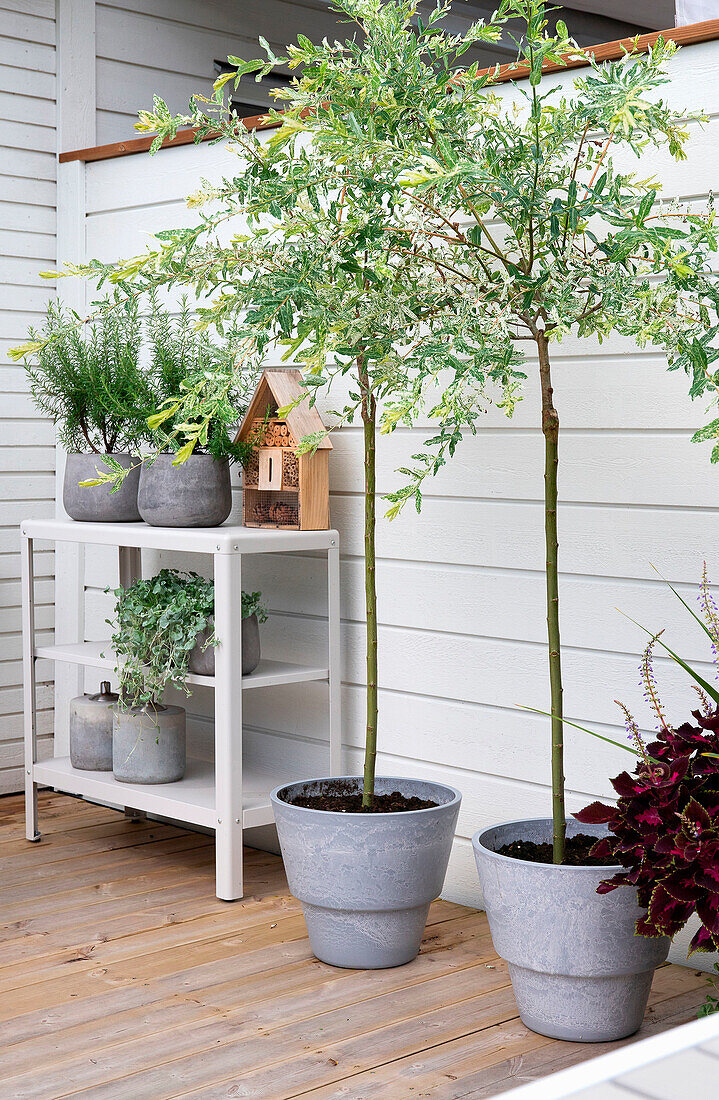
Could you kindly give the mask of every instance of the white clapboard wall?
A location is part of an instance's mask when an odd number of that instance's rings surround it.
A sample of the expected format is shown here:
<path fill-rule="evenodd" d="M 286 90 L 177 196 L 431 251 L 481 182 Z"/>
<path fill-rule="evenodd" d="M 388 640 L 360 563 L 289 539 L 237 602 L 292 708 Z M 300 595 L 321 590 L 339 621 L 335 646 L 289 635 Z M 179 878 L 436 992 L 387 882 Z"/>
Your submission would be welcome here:
<path fill-rule="evenodd" d="M 37 271 L 55 265 L 55 0 L 3 0 L 0 12 L 0 390 L 3 396 L 0 405 L 0 793 L 22 787 L 22 697 L 19 523 L 25 517 L 49 517 L 54 513 L 55 446 L 53 426 L 39 416 L 31 401 L 22 364 L 11 364 L 7 350 L 24 339 L 29 325 L 41 323 L 52 287 L 38 276 Z M 53 555 L 48 547 L 38 554 L 38 624 L 46 639 L 53 628 Z M 40 688 L 40 752 L 50 754 L 52 726 L 52 690 L 46 681 Z"/>
<path fill-rule="evenodd" d="M 138 109 L 151 106 L 154 94 L 162 96 L 174 112 L 185 112 L 191 94 L 205 91 L 216 75 L 214 62 L 235 54 L 245 59 L 265 56 L 258 45 L 258 36 L 264 36 L 278 56 L 283 56 L 287 43 L 294 41 L 299 31 L 315 41 L 345 37 L 347 29 L 330 9 L 328 0 L 202 0 L 102 0 L 95 5 L 97 101 L 97 144 L 122 141 L 132 136 Z M 505 56 L 503 52 L 473 49 L 466 58 L 488 65 Z M 454 28 L 463 29 L 477 16 L 475 11 L 464 12 L 458 4 L 451 21 Z M 600 20 L 590 41 L 616 37 L 612 24 L 605 30 Z M 258 92 L 252 81 L 244 91 L 246 97 Z M 271 101 L 260 94 L 259 114 Z M 582 30 L 586 16 L 577 17 Z"/>
<path fill-rule="evenodd" d="M 421 517 L 409 510 L 393 523 L 380 519 L 378 538 L 380 615 L 380 771 L 445 780 L 465 793 L 445 896 L 471 904 L 481 903 L 471 852 L 471 833 L 500 819 L 548 814 L 550 771 L 548 722 L 518 709 L 517 704 L 548 708 L 545 641 L 542 446 L 535 365 L 530 361 L 524 399 L 512 421 L 490 410 L 478 435 L 463 442 L 451 464 L 427 488 Z M 621 741 L 625 737 L 614 698 L 621 698 L 638 712 L 643 729 L 652 729 L 652 716 L 643 710 L 637 668 L 645 637 L 617 608 L 655 630 L 665 625 L 676 650 L 695 662 L 710 660 L 703 635 L 654 573 L 654 564 L 693 602 L 704 559 L 718 580 L 719 470 L 709 464 L 708 449 L 690 443 L 691 433 L 704 421 L 704 404 L 690 404 L 685 376 L 668 372 L 660 354 L 617 338 L 600 344 L 570 339 L 554 351 L 556 398 L 562 423 L 559 524 L 566 708 L 568 717 Z M 182 199 L 202 176 L 211 180 L 237 168 L 237 159 L 222 147 L 204 145 L 87 164 L 84 247 L 88 256 L 109 260 L 141 250 L 153 230 L 194 222 Z M 362 482 L 360 431 L 346 427 L 336 437 L 330 465 L 332 522 L 342 538 L 344 761 L 349 771 L 360 770 L 363 727 Z M 323 645 L 324 566 L 317 558 L 271 556 L 249 565 L 244 585 L 261 588 L 272 614 L 261 636 L 267 656 L 320 653 Z M 708 78 L 719 62 L 719 43 L 684 49 L 672 65 L 671 102 L 705 107 L 710 117 L 704 131 L 694 126 L 688 161 L 680 165 L 654 154 L 640 167 L 643 175 L 660 170 L 667 195 L 700 198 L 717 184 L 719 88 Z M 310 684 L 247 694 L 248 752 L 323 771 L 326 757 L 323 686 Z M 567 775 L 570 811 L 612 791 L 607 778 L 632 762 L 626 753 L 574 731 L 567 731 Z M 106 637 L 104 585 L 118 580 L 112 555 L 87 554 L 87 637 Z M 381 493 L 399 484 L 395 472 L 425 439 L 422 427 L 380 440 L 378 482 Z M 678 722 L 687 717 L 695 696 L 669 662 L 656 661 L 670 716 Z M 211 751 L 210 701 L 196 695 L 190 703 L 198 744 Z M 241 493 L 234 473 L 236 507 Z M 146 569 L 168 562 L 159 556 Z"/>

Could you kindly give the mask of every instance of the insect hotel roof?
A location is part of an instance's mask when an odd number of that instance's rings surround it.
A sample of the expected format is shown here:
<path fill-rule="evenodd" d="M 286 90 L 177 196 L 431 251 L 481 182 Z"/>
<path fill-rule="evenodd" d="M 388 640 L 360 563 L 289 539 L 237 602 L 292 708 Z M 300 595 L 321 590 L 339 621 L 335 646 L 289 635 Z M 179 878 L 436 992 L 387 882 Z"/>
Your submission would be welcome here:
<path fill-rule="evenodd" d="M 282 408 L 307 392 L 303 385 L 301 372 L 294 368 L 289 369 L 265 369 L 259 382 L 236 437 L 236 442 L 243 439 L 251 432 L 254 420 L 265 417 L 268 407 Z M 315 406 L 310 406 L 308 397 L 288 412 L 284 418 L 296 446 L 304 436 L 327 430 Z M 332 444 L 326 435 L 317 446 L 319 450 L 332 449 Z"/>

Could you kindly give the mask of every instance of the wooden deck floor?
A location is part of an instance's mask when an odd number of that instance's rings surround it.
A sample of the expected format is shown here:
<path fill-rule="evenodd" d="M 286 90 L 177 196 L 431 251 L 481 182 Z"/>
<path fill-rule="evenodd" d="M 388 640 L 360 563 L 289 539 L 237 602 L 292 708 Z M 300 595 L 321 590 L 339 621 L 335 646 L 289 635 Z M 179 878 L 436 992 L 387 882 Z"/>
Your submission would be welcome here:
<path fill-rule="evenodd" d="M 422 952 L 412 964 L 393 970 L 365 972 L 335 970 L 311 956 L 299 907 L 288 894 L 280 859 L 251 849 L 246 854 L 247 897 L 232 905 L 215 900 L 213 845 L 208 837 L 153 823 L 133 824 L 115 812 L 47 791 L 41 797 L 42 843 L 33 846 L 24 841 L 22 803 L 16 795 L 0 799 L 0 1093 L 2 1100 L 74 1096 L 150 1100 L 173 1097 L 345 1100 L 404 1100 L 411 1097 L 451 1100 L 487 1097 L 611 1048 L 554 1042 L 527 1031 L 518 1020 L 505 965 L 494 955 L 484 914 L 441 901 L 433 906 Z M 644 1036 L 692 1019 L 705 995 L 705 979 L 689 969 L 667 966 L 657 972 Z"/>

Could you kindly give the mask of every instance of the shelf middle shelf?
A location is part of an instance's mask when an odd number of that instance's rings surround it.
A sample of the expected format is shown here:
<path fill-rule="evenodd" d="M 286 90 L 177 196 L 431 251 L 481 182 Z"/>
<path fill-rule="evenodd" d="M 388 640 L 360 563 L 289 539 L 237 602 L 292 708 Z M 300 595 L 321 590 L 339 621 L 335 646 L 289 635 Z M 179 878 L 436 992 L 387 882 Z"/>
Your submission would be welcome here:
<path fill-rule="evenodd" d="M 247 689 L 329 679 L 329 671 L 327 667 L 302 665 L 295 663 L 271 660 L 262 658 L 255 671 L 248 676 L 243 677 L 243 688 Z M 41 646 L 34 649 L 34 656 L 38 658 L 113 671 L 116 665 L 116 658 L 112 648 L 112 643 L 108 642 L 87 642 L 63 645 Z M 214 688 L 215 677 L 189 673 L 186 678 L 187 683 Z"/>

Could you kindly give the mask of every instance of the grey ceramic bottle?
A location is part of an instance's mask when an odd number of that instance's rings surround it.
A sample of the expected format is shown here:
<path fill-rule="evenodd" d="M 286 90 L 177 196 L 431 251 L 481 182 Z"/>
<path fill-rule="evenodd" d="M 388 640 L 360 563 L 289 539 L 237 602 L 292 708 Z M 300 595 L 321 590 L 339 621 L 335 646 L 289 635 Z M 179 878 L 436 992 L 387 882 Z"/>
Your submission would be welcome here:
<path fill-rule="evenodd" d="M 118 699 L 118 695 L 111 691 L 111 682 L 103 681 L 97 694 L 80 696 L 71 700 L 69 715 L 69 737 L 71 765 L 75 768 L 94 771 L 111 771 L 113 766 L 112 738 L 113 730 L 113 708 Z"/>

